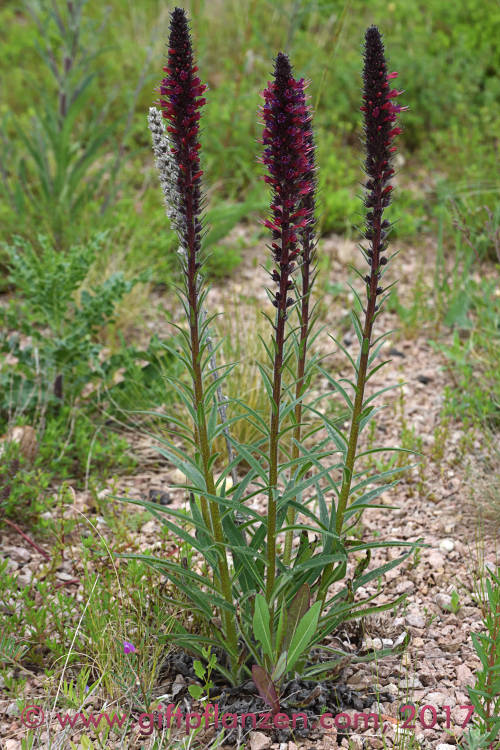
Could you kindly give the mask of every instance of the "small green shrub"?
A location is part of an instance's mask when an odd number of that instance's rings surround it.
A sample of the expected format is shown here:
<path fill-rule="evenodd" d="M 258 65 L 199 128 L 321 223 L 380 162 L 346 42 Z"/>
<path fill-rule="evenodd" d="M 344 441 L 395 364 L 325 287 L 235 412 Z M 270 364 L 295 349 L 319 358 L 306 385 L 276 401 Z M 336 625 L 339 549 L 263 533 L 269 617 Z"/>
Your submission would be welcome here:
<path fill-rule="evenodd" d="M 12 410 L 12 402 L 16 412 L 28 415 L 42 412 L 55 413 L 65 404 L 72 405 L 85 399 L 84 392 L 101 380 L 112 376 L 111 363 L 116 369 L 118 361 L 104 358 L 104 348 L 99 338 L 104 328 L 112 322 L 118 304 L 145 275 L 128 281 L 121 272 L 114 274 L 89 292 L 83 285 L 102 245 L 104 235 L 99 235 L 86 246 L 74 245 L 66 254 L 58 252 L 48 238 L 39 236 L 39 251 L 30 243 L 20 238 L 12 245 L 5 246 L 8 259 L 9 281 L 16 289 L 17 294 L 3 314 L 4 329 L 0 339 L 0 349 L 9 356 L 7 367 L 2 368 L 0 376 L 3 400 L 0 404 L 0 409 L 4 419 Z"/>

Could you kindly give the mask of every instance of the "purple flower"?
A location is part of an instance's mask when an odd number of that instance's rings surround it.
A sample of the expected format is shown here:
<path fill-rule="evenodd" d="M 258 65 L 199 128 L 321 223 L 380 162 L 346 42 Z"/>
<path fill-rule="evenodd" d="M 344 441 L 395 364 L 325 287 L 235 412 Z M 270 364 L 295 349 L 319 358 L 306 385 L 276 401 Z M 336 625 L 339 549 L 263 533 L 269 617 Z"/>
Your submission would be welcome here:
<path fill-rule="evenodd" d="M 274 491 L 277 487 L 282 370 L 284 360 L 285 326 L 288 308 L 295 304 L 295 299 L 287 294 L 293 286 L 292 274 L 295 269 L 295 261 L 300 252 L 298 244 L 300 232 L 311 224 L 313 219 L 310 207 L 304 204 L 304 200 L 314 191 L 312 154 L 313 148 L 310 138 L 310 111 L 305 102 L 304 79 L 295 81 L 287 55 L 279 53 L 275 61 L 274 79 L 262 93 L 265 102 L 261 110 L 262 122 L 264 126 L 262 141 L 264 149 L 261 161 L 269 170 L 264 180 L 272 186 L 271 215 L 262 223 L 272 231 L 271 248 L 276 266 L 271 275 L 278 288 L 273 297 L 273 304 L 277 309 L 274 346 L 273 405 L 270 429 L 268 522 L 266 599 L 270 602 L 276 574 L 276 530 L 277 506 Z"/>
<path fill-rule="evenodd" d="M 299 458 L 299 445 L 301 436 L 302 408 L 301 397 L 304 393 L 308 337 L 311 329 L 310 296 L 315 278 L 316 243 L 315 238 L 316 221 L 315 216 L 315 193 L 317 185 L 315 158 L 315 147 L 310 109 L 306 107 L 305 84 L 301 85 L 298 91 L 298 108 L 303 114 L 300 125 L 303 133 L 306 149 L 307 170 L 303 173 L 303 180 L 307 186 L 307 192 L 302 192 L 296 214 L 302 218 L 303 224 L 299 229 L 301 285 L 297 292 L 299 304 L 297 308 L 300 327 L 300 333 L 296 377 L 296 397 L 295 416 L 296 424 L 293 433 L 292 459 Z M 285 536 L 284 563 L 290 564 L 293 539 L 293 530 L 288 530 Z M 295 511 L 291 507 L 288 513 L 288 525 L 293 527 L 295 520 Z M 288 154 L 282 161 L 286 162 L 291 158 Z M 293 131 L 298 132 L 296 125 Z"/>
<path fill-rule="evenodd" d="M 136 650 L 135 646 L 130 642 L 128 641 L 123 641 L 124 653 L 125 654 L 134 653 Z"/>
<path fill-rule="evenodd" d="M 309 183 L 310 189 L 302 196 L 299 207 L 306 219 L 305 224 L 299 231 L 302 261 L 301 267 L 302 277 L 302 311 L 300 317 L 303 328 L 302 339 L 307 338 L 306 330 L 309 319 L 309 295 L 314 281 L 313 274 L 315 258 L 315 231 L 316 227 L 315 210 L 315 195 L 317 187 L 315 156 L 315 146 L 312 125 L 312 116 L 310 115 L 304 119 L 303 126 L 304 135 L 308 150 L 307 158 L 308 164 L 308 170 L 304 176 Z M 300 94 L 302 104 L 305 105 L 306 100 L 304 84 Z"/>
<path fill-rule="evenodd" d="M 203 173 L 200 167 L 199 151 L 201 146 L 198 140 L 200 109 L 206 101 L 202 95 L 207 88 L 197 75 L 198 68 L 194 64 L 192 47 L 187 19 L 184 9 L 175 8 L 171 15 L 168 55 L 168 64 L 164 69 L 166 76 L 161 82 L 159 89 L 160 96 L 159 103 L 164 118 L 169 121 L 167 128 L 172 145 L 172 150 L 178 169 L 177 187 L 179 196 L 180 209 L 184 219 L 184 247 L 189 249 L 192 274 L 195 264 L 194 256 L 201 247 L 201 222 L 199 218 L 201 198 L 200 179 Z"/>
<path fill-rule="evenodd" d="M 363 78 L 364 82 L 363 98 L 364 103 L 360 110 L 364 112 L 364 129 L 366 144 L 366 154 L 365 169 L 367 175 L 365 205 L 368 209 L 364 236 L 369 242 L 369 247 L 364 249 L 366 258 L 371 268 L 371 274 L 366 276 L 369 316 L 370 320 L 378 308 L 375 304 L 375 297 L 384 291 L 377 285 L 381 275 L 379 268 L 387 263 L 387 258 L 381 254 L 387 249 L 387 238 L 390 222 L 382 220 L 383 211 L 391 201 L 393 186 L 389 183 L 395 171 L 392 165 L 393 152 L 397 149 L 393 144 L 394 138 L 403 131 L 396 124 L 399 113 L 409 108 L 394 104 L 393 100 L 403 92 L 390 88 L 390 80 L 397 77 L 398 73 L 388 73 L 381 36 L 377 27 L 373 26 L 366 30 L 365 41 Z"/>
<path fill-rule="evenodd" d="M 364 203 L 367 209 L 364 237 L 368 244 L 361 249 L 370 267 L 370 273 L 365 276 L 367 299 L 364 321 L 357 329 L 361 350 L 356 366 L 356 380 L 343 477 L 336 509 L 336 533 L 343 534 L 346 510 L 353 491 L 354 465 L 358 457 L 357 448 L 363 414 L 367 413 L 367 404 L 373 399 L 363 400 L 367 381 L 380 365 L 368 371 L 378 351 L 371 352 L 373 326 L 381 306 L 387 295 L 376 304 L 384 290 L 380 285 L 388 259 L 383 255 L 388 246 L 387 239 L 391 223 L 383 218 L 383 212 L 391 200 L 392 187 L 390 181 L 395 172 L 392 166 L 393 139 L 402 132 L 396 124 L 398 114 L 408 108 L 393 104 L 392 100 L 403 92 L 390 88 L 390 82 L 398 73 L 388 73 L 381 36 L 377 27 L 371 25 L 365 33 L 363 78 L 364 84 L 363 97 L 364 127 L 366 156 L 365 169 L 368 179 L 365 184 L 366 192 Z M 329 563 L 324 569 L 321 577 L 320 594 L 325 602 L 329 586 L 332 581 L 333 563 Z M 383 335 L 376 340 L 384 339 Z"/>
<path fill-rule="evenodd" d="M 313 222 L 311 205 L 307 205 L 306 199 L 314 193 L 313 166 L 311 156 L 313 149 L 310 128 L 310 110 L 305 101 L 305 79 L 297 81 L 293 78 L 291 66 L 287 56 L 279 52 L 275 62 L 274 79 L 262 93 L 266 104 L 260 109 L 264 128 L 261 142 L 265 147 L 261 161 L 268 169 L 269 174 L 264 177 L 265 181 L 272 186 L 271 216 L 262 223 L 272 231 L 272 251 L 277 268 L 271 276 L 279 288 L 274 297 L 273 304 L 278 308 L 281 319 L 286 320 L 286 309 L 295 302 L 286 295 L 292 284 L 290 276 L 295 267 L 295 261 L 300 251 L 297 245 L 299 232 Z"/>

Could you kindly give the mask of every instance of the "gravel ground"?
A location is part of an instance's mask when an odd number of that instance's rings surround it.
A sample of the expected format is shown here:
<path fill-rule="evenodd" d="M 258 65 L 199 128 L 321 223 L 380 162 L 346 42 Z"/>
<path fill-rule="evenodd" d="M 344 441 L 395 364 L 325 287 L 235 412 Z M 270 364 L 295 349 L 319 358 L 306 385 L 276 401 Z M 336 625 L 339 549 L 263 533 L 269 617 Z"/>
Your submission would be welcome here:
<path fill-rule="evenodd" d="M 401 445 L 401 431 L 421 437 L 422 465 L 411 470 L 398 486 L 381 497 L 381 502 L 398 509 L 374 509 L 363 514 L 362 539 L 373 538 L 374 531 L 380 540 L 423 540 L 426 547 L 386 575 L 377 602 L 381 603 L 406 593 L 406 603 L 396 611 L 368 619 L 358 637 L 349 642 L 345 633 L 337 637 L 338 644 L 362 653 L 399 643 L 409 635 L 409 644 L 404 653 L 367 664 L 345 667 L 337 681 L 367 706 L 366 697 L 372 695 L 370 710 L 380 715 L 381 727 L 338 734 L 335 727 L 307 738 L 275 739 L 264 730 L 251 732 L 241 738 L 242 746 L 255 750 L 296 750 L 303 749 L 411 747 L 412 736 L 419 743 L 416 747 L 445 750 L 459 743 L 469 700 L 466 687 L 474 683 L 474 672 L 479 665 L 469 635 L 482 629 L 480 610 L 472 593 L 478 561 L 477 522 L 471 494 L 470 466 L 480 477 L 486 454 L 479 437 L 466 433 L 460 423 L 450 419 L 444 428 L 440 415 L 450 377 L 444 367 L 444 358 L 427 343 L 433 332 L 429 328 L 413 338 L 394 337 L 386 343 L 384 353 L 392 359 L 370 382 L 371 390 L 406 381 L 401 388 L 385 393 L 380 400 L 388 406 L 379 414 L 373 439 L 380 445 Z M 157 468 L 158 457 L 150 439 L 134 435 L 132 441 L 141 466 L 133 477 L 120 478 L 112 493 L 148 497 L 156 491 L 156 500 L 184 508 L 184 493 L 171 486 L 185 478 L 172 467 Z M 213 312 L 234 307 L 243 319 L 253 320 L 255 301 L 262 309 L 267 298 L 263 289 L 266 278 L 263 269 L 254 266 L 255 250 L 249 250 L 235 279 L 215 286 L 208 297 Z M 44 558 L 9 527 L 1 530 L 1 557 L 9 559 L 9 567 L 17 572 L 20 586 L 35 581 Z M 408 299 L 419 268 L 432 267 L 432 245 L 423 248 L 403 250 L 394 263 L 402 273 L 398 288 L 400 300 Z M 332 236 L 321 243 L 321 252 L 330 255 L 330 282 L 344 280 L 346 262 L 357 262 L 353 243 Z M 0 747 L 10 750 L 21 748 L 22 729 L 17 706 L 7 699 L 0 701 Z M 322 300 L 323 310 L 330 310 L 327 331 L 318 338 L 318 351 L 331 353 L 323 366 L 346 376 L 345 361 L 335 353 L 326 333 L 338 319 L 339 299 L 326 293 Z M 72 556 L 56 573 L 62 588 L 79 597 L 81 567 L 76 544 Z M 496 559 L 495 527 L 482 528 L 483 563 L 493 566 Z M 156 521 L 149 521 L 140 528 L 140 549 L 158 548 Z M 174 670 L 164 694 L 188 696 L 182 681 L 187 678 Z M 396 547 L 374 553 L 371 566 L 384 563 L 401 553 Z M 410 728 L 405 729 L 398 708 L 410 702 L 418 706 L 413 722 L 410 708 L 405 715 Z M 385 330 L 398 327 L 398 318 L 386 311 L 379 320 Z M 75 493 L 75 506 L 80 510 L 89 509 L 90 493 Z M 41 679 L 27 679 L 25 699 L 40 691 Z M 360 600 L 377 592 L 376 582 L 357 592 Z M 356 351 L 351 333 L 343 332 L 344 345 Z M 425 704 L 434 708 L 437 722 L 432 728 L 433 710 L 418 714 Z M 264 512 L 266 499 L 257 497 L 253 506 Z M 345 708 L 352 721 L 356 708 Z M 128 747 L 141 746 L 130 736 Z M 206 748 L 214 730 L 206 732 Z M 329 387 L 326 381 L 318 385 L 319 391 Z M 62 747 L 70 747 L 67 737 Z M 112 491 L 103 486 L 104 495 Z"/>

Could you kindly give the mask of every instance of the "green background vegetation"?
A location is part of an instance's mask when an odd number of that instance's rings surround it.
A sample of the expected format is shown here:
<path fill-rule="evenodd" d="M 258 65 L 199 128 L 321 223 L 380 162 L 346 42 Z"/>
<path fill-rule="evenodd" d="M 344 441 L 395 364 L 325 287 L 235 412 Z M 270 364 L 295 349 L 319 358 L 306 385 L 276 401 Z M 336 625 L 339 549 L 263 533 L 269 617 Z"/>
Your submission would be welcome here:
<path fill-rule="evenodd" d="M 405 89 L 404 101 L 411 106 L 404 119 L 401 153 L 405 161 L 398 198 L 392 210 L 401 236 L 434 230 L 430 222 L 435 205 L 453 198 L 470 201 L 472 209 L 496 203 L 498 192 L 498 133 L 500 129 L 500 54 L 497 42 L 500 35 L 500 8 L 496 0 L 463 0 L 459 3 L 370 0 L 291 2 L 272 2 L 265 0 L 200 0 L 188 4 L 201 75 L 209 86 L 203 124 L 203 162 L 210 209 L 224 202 L 249 200 L 255 209 L 266 199 L 257 179 L 262 171 L 256 160 L 260 130 L 256 111 L 277 50 L 289 52 L 296 73 L 310 79 L 320 171 L 322 231 L 350 232 L 357 220 L 361 154 L 360 133 L 361 46 L 365 27 L 375 22 L 383 32 L 391 68 L 401 73 L 395 84 Z M 162 74 L 171 5 L 153 0 L 102 3 L 89 0 L 83 7 L 81 42 L 92 78 L 86 99 L 72 125 L 71 138 L 75 149 L 85 150 L 84 136 L 90 119 L 102 116 L 109 129 L 84 180 L 99 168 L 106 167 L 102 184 L 75 216 L 64 216 L 67 236 L 82 240 L 98 226 L 112 229 L 108 252 L 133 268 L 156 265 L 163 281 L 171 276 L 173 240 L 165 221 L 154 172 L 146 116 Z M 45 42 L 32 17 L 19 2 L 5 2 L 0 12 L 0 111 L 4 126 L 3 167 L 10 175 L 23 168 L 26 181 L 35 196 L 41 192 L 36 165 L 18 137 L 19 127 L 28 132 L 46 105 L 57 104 L 56 82 L 36 49 Z M 14 231 L 34 240 L 41 227 L 53 229 L 54 216 L 41 215 L 36 205 L 25 207 L 21 218 L 6 200 L 1 216 L 5 239 Z M 50 39 L 56 56 L 61 53 L 56 22 L 44 26 L 44 40 Z M 109 199 L 109 177 L 119 148 L 122 156 L 115 190 Z M 228 223 L 241 218 L 233 211 Z M 44 8 L 44 3 L 31 3 L 34 8 Z"/>

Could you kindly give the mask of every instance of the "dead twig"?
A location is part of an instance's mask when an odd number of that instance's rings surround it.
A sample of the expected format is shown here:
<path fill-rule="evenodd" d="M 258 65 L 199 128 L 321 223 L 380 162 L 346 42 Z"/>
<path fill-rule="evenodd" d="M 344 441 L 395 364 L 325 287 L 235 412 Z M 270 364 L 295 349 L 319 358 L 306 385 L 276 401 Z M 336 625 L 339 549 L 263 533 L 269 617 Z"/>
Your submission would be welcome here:
<path fill-rule="evenodd" d="M 7 519 L 3 519 L 6 524 L 7 524 L 15 530 L 34 548 L 41 554 L 42 554 L 47 561 L 51 561 L 51 555 L 42 548 L 33 540 L 23 532 L 21 528 L 15 523 Z"/>

